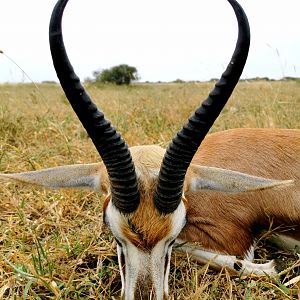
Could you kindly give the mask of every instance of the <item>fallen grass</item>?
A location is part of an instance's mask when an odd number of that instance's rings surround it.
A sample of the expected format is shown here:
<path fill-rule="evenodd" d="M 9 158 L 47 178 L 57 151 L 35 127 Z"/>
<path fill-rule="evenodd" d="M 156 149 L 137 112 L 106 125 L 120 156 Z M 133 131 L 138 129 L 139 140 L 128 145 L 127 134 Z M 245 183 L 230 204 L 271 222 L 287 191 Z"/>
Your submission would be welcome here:
<path fill-rule="evenodd" d="M 118 299 L 121 286 L 114 239 L 110 233 L 102 224 L 102 197 L 94 193 L 74 191 L 46 191 L 9 183 L 1 183 L 0 191 L 0 299 Z M 32 170 L 66 164 L 94 162 L 100 160 L 81 125 L 76 118 L 59 86 L 47 84 L 37 86 L 27 85 L 0 85 L 0 172 L 11 172 Z M 165 146 L 191 113 L 207 95 L 213 83 L 179 84 L 139 85 L 127 87 L 101 86 L 88 86 L 89 93 L 120 132 L 129 145 L 148 144 L 156 143 Z M 300 299 L 299 260 L 297 253 L 279 251 L 262 240 L 256 253 L 260 262 L 272 258 L 285 259 L 286 267 L 280 279 L 230 276 L 226 270 L 216 271 L 210 269 L 208 265 L 200 265 L 183 254 L 173 254 L 171 263 L 170 288 L 171 299 Z M 300 128 L 300 83 L 292 81 L 266 82 L 241 82 L 211 131 L 217 131 L 237 127 L 269 127 Z"/>

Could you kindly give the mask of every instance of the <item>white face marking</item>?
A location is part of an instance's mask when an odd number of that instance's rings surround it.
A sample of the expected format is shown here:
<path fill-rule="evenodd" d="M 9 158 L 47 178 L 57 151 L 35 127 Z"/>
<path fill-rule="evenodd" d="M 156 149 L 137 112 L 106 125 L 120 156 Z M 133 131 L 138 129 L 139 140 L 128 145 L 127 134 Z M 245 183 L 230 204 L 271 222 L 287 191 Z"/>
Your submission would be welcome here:
<path fill-rule="evenodd" d="M 151 251 L 145 252 L 139 249 L 135 246 L 122 234 L 121 227 L 121 221 L 123 217 L 110 200 L 105 213 L 105 216 L 107 224 L 116 238 L 118 244 L 117 248 L 119 265 L 122 283 L 122 296 L 126 300 L 130 300 L 135 299 L 139 280 L 146 282 L 150 282 L 155 292 L 156 300 L 162 300 L 164 295 L 168 296 L 168 278 L 170 267 L 170 258 L 172 250 L 172 245 L 170 245 L 176 238 L 185 224 L 185 220 L 186 212 L 184 204 L 181 202 L 177 209 L 174 212 L 171 217 L 171 232 L 156 244 Z M 151 287 L 146 284 L 141 287 L 141 292 L 148 296 L 151 292 Z M 122 263 L 125 264 L 125 270 L 122 269 Z M 141 299 L 143 299 L 143 295 L 141 294 Z"/>

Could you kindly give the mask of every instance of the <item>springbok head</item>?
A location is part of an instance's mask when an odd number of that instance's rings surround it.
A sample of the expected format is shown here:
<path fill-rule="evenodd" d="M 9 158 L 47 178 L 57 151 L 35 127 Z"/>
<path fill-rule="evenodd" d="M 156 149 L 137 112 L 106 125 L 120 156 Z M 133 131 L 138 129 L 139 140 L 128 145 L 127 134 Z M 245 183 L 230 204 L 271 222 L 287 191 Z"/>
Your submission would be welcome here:
<path fill-rule="evenodd" d="M 238 39 L 234 53 L 227 68 L 209 96 L 189 119 L 169 145 L 166 152 L 155 146 L 147 147 L 146 151 L 139 147 L 134 148 L 130 151 L 120 135 L 94 104 L 82 86 L 79 79 L 75 74 L 67 56 L 63 42 L 61 24 L 63 12 L 68 0 L 59 0 L 54 9 L 50 24 L 50 45 L 54 66 L 63 89 L 74 110 L 91 138 L 103 161 L 103 165 L 97 183 L 102 191 L 106 191 L 107 197 L 104 207 L 104 220 L 111 230 L 117 241 L 117 250 L 122 282 L 122 294 L 125 299 L 144 298 L 150 296 L 152 288 L 158 300 L 168 296 L 168 278 L 171 252 L 173 243 L 185 224 L 186 216 L 186 205 L 183 191 L 192 185 L 185 178 L 192 159 L 200 144 L 224 106 L 238 81 L 243 69 L 247 58 L 250 41 L 250 33 L 247 18 L 241 6 L 234 0 L 227 0 L 233 8 L 237 18 L 239 27 Z"/>
<path fill-rule="evenodd" d="M 68 166 L 49 169 L 34 172 L 0 175 L 5 177 L 52 188 L 73 187 L 87 187 L 106 194 L 103 212 L 105 222 L 111 230 L 117 241 L 117 248 L 122 284 L 122 295 L 126 300 L 135 299 L 146 299 L 152 294 L 158 300 L 168 297 L 168 278 L 172 245 L 186 223 L 188 205 L 185 195 L 188 191 L 200 192 L 202 188 L 215 190 L 239 192 L 270 187 L 281 183 L 226 170 L 196 166 L 191 163 L 193 157 L 204 138 L 226 103 L 239 79 L 247 58 L 250 41 L 250 33 L 247 18 L 241 6 L 234 0 L 228 0 L 237 16 L 239 30 L 237 43 L 233 55 L 227 68 L 208 97 L 189 119 L 173 139 L 166 150 L 156 146 L 139 146 L 129 149 L 119 134 L 92 101 L 81 84 L 68 59 L 63 41 L 61 23 L 64 10 L 68 0 L 59 0 L 54 8 L 50 23 L 49 39 L 54 66 L 63 89 L 71 105 L 93 142 L 102 159 L 102 163 L 96 164 Z"/>

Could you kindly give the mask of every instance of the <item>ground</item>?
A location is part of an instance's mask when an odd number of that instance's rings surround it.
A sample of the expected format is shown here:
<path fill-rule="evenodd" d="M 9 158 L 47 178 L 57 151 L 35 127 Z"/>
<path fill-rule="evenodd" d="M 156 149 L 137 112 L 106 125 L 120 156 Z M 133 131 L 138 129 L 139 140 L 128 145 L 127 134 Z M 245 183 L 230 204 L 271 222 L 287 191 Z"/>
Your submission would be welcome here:
<path fill-rule="evenodd" d="M 0 299 L 111 299 L 118 298 L 121 286 L 114 239 L 102 223 L 102 197 L 96 193 L 83 191 L 46 191 L 28 186 L 0 183 Z M 0 172 L 13 172 L 37 169 L 67 164 L 97 162 L 99 158 L 92 144 L 71 109 L 59 85 L 51 84 L 36 85 L 30 84 L 15 85 L 0 85 Z M 141 84 L 125 87 L 88 85 L 88 91 L 98 105 L 117 128 L 130 146 L 142 144 L 159 144 L 165 147 L 190 114 L 207 95 L 212 86 L 211 83 Z M 279 279 L 237 276 L 230 276 L 226 270 L 214 271 L 207 265 L 198 264 L 185 255 L 173 254 L 169 282 L 171 299 L 300 299 L 299 258 L 297 251 L 285 252 L 275 249 L 264 238 L 258 243 L 257 259 L 262 262 L 272 258 L 278 259 L 284 270 Z M 267 127 L 300 128 L 300 83 L 296 81 L 245 81 L 240 83 L 211 131 L 240 127 Z"/>

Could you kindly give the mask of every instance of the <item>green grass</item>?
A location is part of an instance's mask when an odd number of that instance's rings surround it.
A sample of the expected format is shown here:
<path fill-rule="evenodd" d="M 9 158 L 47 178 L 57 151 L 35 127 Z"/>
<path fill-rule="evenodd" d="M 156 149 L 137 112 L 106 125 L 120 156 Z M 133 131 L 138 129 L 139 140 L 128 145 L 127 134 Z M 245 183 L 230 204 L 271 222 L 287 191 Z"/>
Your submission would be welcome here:
<path fill-rule="evenodd" d="M 102 198 L 94 193 L 74 191 L 45 191 L 15 184 L 1 183 L 0 193 L 0 299 L 109 299 L 118 298 L 121 286 L 114 239 L 108 230 L 102 225 Z M 14 172 L 77 163 L 97 162 L 99 158 L 87 135 L 71 109 L 60 87 L 52 84 L 38 85 L 38 90 L 33 84 L 24 85 L 0 85 L 0 172 Z M 127 87 L 103 86 L 88 86 L 88 91 L 98 105 L 117 128 L 130 146 L 141 144 L 159 144 L 165 147 L 191 113 L 206 96 L 212 87 L 212 82 L 199 84 L 141 84 Z M 171 299 L 300 299 L 299 282 L 287 287 L 282 285 L 296 275 L 297 267 L 293 263 L 299 263 L 297 253 L 279 252 L 263 241 L 259 245 L 257 254 L 263 260 L 274 257 L 286 257 L 289 268 L 279 282 L 269 278 L 230 276 L 226 270 L 214 271 L 203 265 L 198 264 L 185 255 L 173 254 L 169 279 Z M 238 127 L 267 127 L 300 128 L 300 84 L 296 81 L 241 82 L 211 131 L 217 131 Z"/>

